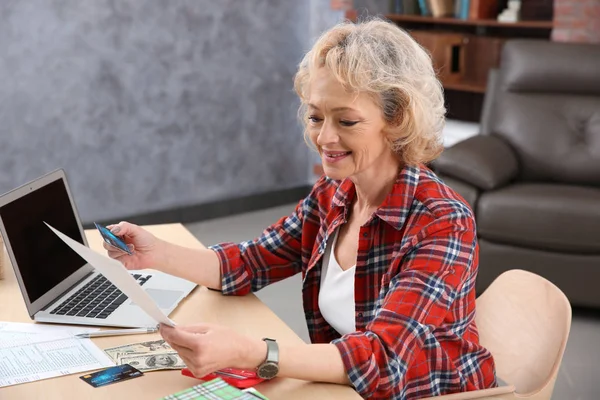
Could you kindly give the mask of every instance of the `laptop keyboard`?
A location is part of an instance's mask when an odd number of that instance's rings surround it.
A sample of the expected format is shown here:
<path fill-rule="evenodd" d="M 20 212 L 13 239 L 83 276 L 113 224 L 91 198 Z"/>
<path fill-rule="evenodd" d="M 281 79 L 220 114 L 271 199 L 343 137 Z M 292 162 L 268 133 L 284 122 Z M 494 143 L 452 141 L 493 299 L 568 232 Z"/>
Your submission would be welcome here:
<path fill-rule="evenodd" d="M 129 298 L 102 275 L 97 275 L 95 278 L 63 302 L 50 313 L 51 314 L 93 318 L 105 319 L 124 302 Z M 134 279 L 141 285 L 145 284 L 152 275 L 133 274 Z"/>

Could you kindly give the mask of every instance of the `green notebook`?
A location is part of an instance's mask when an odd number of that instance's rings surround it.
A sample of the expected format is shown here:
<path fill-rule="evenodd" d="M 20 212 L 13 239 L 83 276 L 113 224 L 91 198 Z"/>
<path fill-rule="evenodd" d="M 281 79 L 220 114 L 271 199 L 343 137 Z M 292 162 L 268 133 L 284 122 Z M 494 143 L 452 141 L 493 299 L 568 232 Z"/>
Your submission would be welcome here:
<path fill-rule="evenodd" d="M 264 400 L 269 400 L 253 388 L 241 390 L 230 385 L 221 379 L 217 378 L 210 381 L 203 383 L 182 391 L 166 396 L 160 400 L 255 400 L 259 399 Z"/>

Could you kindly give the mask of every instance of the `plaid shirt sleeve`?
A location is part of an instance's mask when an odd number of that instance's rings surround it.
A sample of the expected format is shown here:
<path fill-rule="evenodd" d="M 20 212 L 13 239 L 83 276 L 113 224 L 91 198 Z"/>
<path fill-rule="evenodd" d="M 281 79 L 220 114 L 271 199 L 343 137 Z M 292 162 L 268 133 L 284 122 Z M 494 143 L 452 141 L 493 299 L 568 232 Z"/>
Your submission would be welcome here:
<path fill-rule="evenodd" d="M 461 291 L 471 290 L 462 283 L 471 281 L 471 276 L 475 273 L 477 244 L 474 223 L 470 215 L 454 213 L 435 220 L 423 228 L 413 238 L 406 252 L 400 251 L 401 259 L 397 274 L 389 279 L 388 292 L 380 304 L 372 321 L 367 325 L 365 330 L 349 334 L 333 341 L 340 351 L 349 378 L 357 391 L 365 398 L 389 398 L 393 388 L 398 389 L 406 379 L 406 374 L 413 375 L 409 381 L 414 382 L 414 373 L 425 381 L 445 380 L 444 371 L 450 369 L 447 363 L 455 359 L 455 355 L 447 354 L 438 343 L 433 331 L 442 324 L 453 302 Z M 435 370 L 431 370 L 431 364 L 425 358 L 427 354 L 435 354 Z M 419 391 L 418 387 L 400 389 Z M 434 351 L 421 351 L 427 349 Z"/>
<path fill-rule="evenodd" d="M 303 220 L 308 206 L 311 202 L 311 197 L 309 196 L 298 204 L 294 212 L 289 216 L 281 218 L 278 222 L 267 228 L 259 238 L 238 244 L 232 243 L 224 243 L 209 247 L 217 253 L 221 266 L 222 293 L 229 295 L 242 295 L 257 291 L 270 284 L 294 275 L 301 271 L 301 241 Z"/>

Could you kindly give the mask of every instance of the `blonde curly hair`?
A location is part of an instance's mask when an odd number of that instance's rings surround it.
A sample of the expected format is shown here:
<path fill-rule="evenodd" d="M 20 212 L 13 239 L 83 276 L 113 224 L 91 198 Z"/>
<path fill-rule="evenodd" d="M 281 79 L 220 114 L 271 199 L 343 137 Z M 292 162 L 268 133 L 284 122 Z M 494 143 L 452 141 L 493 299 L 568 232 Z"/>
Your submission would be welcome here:
<path fill-rule="evenodd" d="M 391 23 L 378 19 L 373 19 L 360 23 L 343 22 L 324 32 L 300 63 L 294 81 L 294 88 L 301 100 L 299 115 L 305 128 L 304 133 L 305 139 L 310 146 L 314 147 L 307 136 L 309 83 L 312 71 L 325 66 L 345 88 L 356 93 L 363 92 L 368 93 L 381 108 L 383 116 L 389 125 L 387 131 L 391 147 L 405 165 L 415 165 L 432 161 L 440 154 L 443 148 L 441 134 L 445 121 L 446 110 L 444 104 L 443 90 L 434 70 L 430 56 L 408 33 Z"/>

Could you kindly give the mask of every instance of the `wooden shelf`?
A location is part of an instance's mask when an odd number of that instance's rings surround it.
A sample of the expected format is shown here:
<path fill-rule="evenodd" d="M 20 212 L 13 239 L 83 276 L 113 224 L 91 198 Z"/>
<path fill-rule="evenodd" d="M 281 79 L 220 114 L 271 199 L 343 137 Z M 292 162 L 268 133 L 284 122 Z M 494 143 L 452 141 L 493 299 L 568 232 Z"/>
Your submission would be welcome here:
<path fill-rule="evenodd" d="M 551 29 L 555 26 L 553 21 L 520 21 L 512 23 L 510 22 L 502 22 L 490 19 L 488 20 L 464 20 L 455 18 L 441 17 L 428 17 L 417 15 L 393 14 L 388 14 L 384 16 L 390 20 L 398 22 L 409 22 L 427 24 L 438 24 L 455 25 L 468 26 L 491 27 L 496 27 L 522 29 Z"/>
<path fill-rule="evenodd" d="M 444 90 L 451 90 L 468 92 L 477 93 L 481 93 L 481 94 L 485 93 L 486 87 L 481 85 L 466 83 L 457 83 L 443 83 Z"/>
<path fill-rule="evenodd" d="M 404 29 L 431 54 L 434 67 L 438 72 L 444 88 L 444 95 L 448 116 L 455 119 L 476 122 L 480 121 L 489 70 L 499 66 L 503 46 L 506 41 L 516 38 L 523 38 L 549 40 L 555 21 L 533 21 L 501 22 L 495 19 L 461 19 L 449 17 L 437 17 L 389 13 L 382 16 Z"/>

